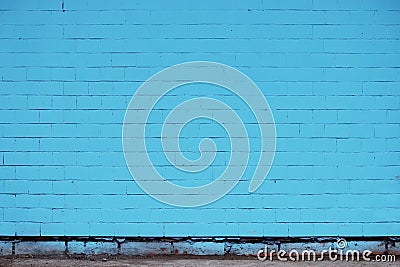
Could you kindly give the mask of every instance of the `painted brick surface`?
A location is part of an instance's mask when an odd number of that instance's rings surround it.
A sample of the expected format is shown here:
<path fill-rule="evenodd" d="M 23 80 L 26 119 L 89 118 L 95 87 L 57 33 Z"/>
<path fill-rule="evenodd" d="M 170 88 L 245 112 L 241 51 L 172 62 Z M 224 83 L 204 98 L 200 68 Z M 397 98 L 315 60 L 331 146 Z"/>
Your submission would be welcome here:
<path fill-rule="evenodd" d="M 400 236 L 400 2 L 393 0 L 378 0 L 224 1 L 71 1 L 20 0 L 0 2 L 0 73 L 0 236 L 11 236 L 292 236 Z M 175 208 L 158 202 L 143 192 L 133 180 L 127 168 L 122 151 L 121 136 L 125 110 L 134 92 L 147 78 L 166 67 L 183 62 L 196 60 L 208 60 L 223 63 L 239 69 L 257 83 L 271 106 L 277 129 L 277 149 L 273 166 L 262 186 L 252 194 L 246 192 L 250 179 L 244 179 L 224 198 L 200 208 Z M 167 98 L 155 112 L 162 118 L 162 111 L 185 98 L 178 96 Z M 188 128 L 182 144 L 189 156 L 193 146 L 191 138 L 198 130 Z M 213 180 L 224 164 L 220 163 L 207 177 L 197 177 L 193 183 Z M 222 98 L 218 92 L 210 89 L 207 94 Z M 173 178 L 174 173 L 166 170 L 164 174 Z"/>

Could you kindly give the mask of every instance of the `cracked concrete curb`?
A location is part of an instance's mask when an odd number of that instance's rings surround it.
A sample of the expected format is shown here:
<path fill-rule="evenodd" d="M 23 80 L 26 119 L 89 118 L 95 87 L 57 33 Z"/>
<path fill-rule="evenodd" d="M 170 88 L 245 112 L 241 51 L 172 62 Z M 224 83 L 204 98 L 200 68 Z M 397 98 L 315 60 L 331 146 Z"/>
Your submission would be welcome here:
<path fill-rule="evenodd" d="M 293 249 L 300 251 L 310 249 L 318 252 L 333 246 L 337 239 L 333 237 L 319 238 L 206 238 L 121 238 L 71 237 L 25 237 L 12 239 L 14 238 L 0 238 L 0 255 L 24 255 L 22 254 L 37 255 L 84 254 L 91 255 L 101 254 L 120 255 L 224 255 L 256 255 L 259 250 L 263 249 L 267 245 L 269 249 L 289 251 Z M 347 249 L 362 250 L 368 249 L 377 254 L 400 254 L 400 237 L 376 237 L 374 238 L 346 238 L 347 242 Z"/>

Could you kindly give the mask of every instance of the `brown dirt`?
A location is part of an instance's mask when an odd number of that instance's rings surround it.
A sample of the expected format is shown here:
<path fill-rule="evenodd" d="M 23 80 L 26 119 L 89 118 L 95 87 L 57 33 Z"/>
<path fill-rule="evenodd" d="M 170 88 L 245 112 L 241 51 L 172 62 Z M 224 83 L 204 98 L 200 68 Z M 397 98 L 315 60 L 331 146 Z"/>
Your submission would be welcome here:
<path fill-rule="evenodd" d="M 400 266 L 400 261 L 392 263 L 366 262 L 353 262 L 337 261 L 335 262 L 327 260 L 320 262 L 284 262 L 275 260 L 262 262 L 255 257 L 237 256 L 192 256 L 188 255 L 166 256 L 148 256 L 144 257 L 136 256 L 95 255 L 74 255 L 44 256 L 21 255 L 17 256 L 8 256 L 0 257 L 0 267 L 9 267 L 20 266 L 27 267 L 58 266 L 62 267 L 79 266 L 231 266 L 283 266 L 315 266 L 315 265 L 332 267 L 335 266 Z"/>

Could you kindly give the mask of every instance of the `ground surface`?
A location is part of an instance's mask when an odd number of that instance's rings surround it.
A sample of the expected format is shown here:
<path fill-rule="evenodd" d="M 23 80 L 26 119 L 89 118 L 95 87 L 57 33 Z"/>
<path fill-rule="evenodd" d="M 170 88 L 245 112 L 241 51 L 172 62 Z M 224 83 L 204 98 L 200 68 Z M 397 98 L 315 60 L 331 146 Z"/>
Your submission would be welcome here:
<path fill-rule="evenodd" d="M 65 256 L 43 257 L 33 257 L 29 256 L 18 256 L 0 257 L 0 267 L 17 266 L 33 267 L 46 266 L 58 266 L 62 267 L 79 266 L 242 266 L 246 267 L 255 266 L 326 266 L 330 267 L 337 266 L 400 266 L 400 261 L 392 263 L 366 262 L 359 262 L 331 261 L 327 260 L 320 262 L 283 262 L 275 260 L 262 262 L 253 257 L 211 257 L 207 256 L 203 257 L 179 256 L 164 256 L 142 257 L 112 256 L 99 255 L 95 256 Z"/>

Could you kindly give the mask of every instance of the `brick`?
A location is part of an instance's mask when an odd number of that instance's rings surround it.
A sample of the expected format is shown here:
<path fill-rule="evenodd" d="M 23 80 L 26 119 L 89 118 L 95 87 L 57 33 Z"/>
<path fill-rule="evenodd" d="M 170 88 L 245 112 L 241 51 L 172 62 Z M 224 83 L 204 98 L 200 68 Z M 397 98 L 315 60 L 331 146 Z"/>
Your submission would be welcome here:
<path fill-rule="evenodd" d="M 38 111 L 18 110 L 0 110 L 1 117 L 2 123 L 34 123 L 39 121 L 39 113 Z"/>
<path fill-rule="evenodd" d="M 40 223 L 27 222 L 23 221 L 19 221 L 18 223 L 15 223 L 16 227 L 15 228 L 15 235 L 18 236 L 39 236 L 40 234 Z"/>
<path fill-rule="evenodd" d="M 391 51 L 398 51 L 399 47 L 392 41 L 394 40 L 381 39 L 373 40 L 375 39 L 357 40 L 358 41 L 352 40 L 344 40 L 330 39 L 324 41 L 324 48 L 326 52 L 339 53 L 359 52 L 360 53 L 381 53 L 385 50 L 389 49 Z"/>
<path fill-rule="evenodd" d="M 4 221 L 0 222 L 0 231 L 1 235 L 6 236 L 15 236 L 16 232 L 16 224 L 11 222 L 2 222 Z"/>
<path fill-rule="evenodd" d="M 57 67 L 59 68 L 52 68 L 51 71 L 51 80 L 54 81 L 75 81 L 76 77 L 75 73 L 75 69 L 71 67 L 69 68 L 61 68 Z"/>
<path fill-rule="evenodd" d="M 37 39 L 41 38 L 46 39 L 61 39 L 63 36 L 63 30 L 61 26 L 59 25 L 26 25 L 24 26 L 16 26 L 15 29 L 15 33 L 16 37 L 21 38 L 28 38 Z M 43 32 L 42 34 L 40 33 Z"/>
<path fill-rule="evenodd" d="M 313 152 L 319 151 L 322 152 L 333 152 L 340 151 L 338 145 L 338 141 L 340 140 L 336 140 L 332 138 L 317 138 L 312 140 L 311 148 Z M 361 142 L 360 145 L 361 147 Z"/>
<path fill-rule="evenodd" d="M 390 138 L 392 139 L 386 139 L 387 149 L 389 151 L 398 151 L 400 150 L 399 146 L 400 148 L 400 142 L 399 140 L 395 138 Z M 385 149 L 384 148 L 383 149 L 381 145 L 381 150 L 381 151 Z M 381 138 L 381 144 L 383 140 Z"/>
<path fill-rule="evenodd" d="M 27 108 L 27 97 L 25 96 L 14 96 L 4 95 L 6 96 L 2 96 L 2 108 L 0 109 L 14 109 L 18 110 Z"/>
<path fill-rule="evenodd" d="M 19 194 L 15 196 L 15 207 L 23 208 L 38 207 L 40 206 L 40 200 L 41 196 L 39 195 L 38 195 Z"/>
<path fill-rule="evenodd" d="M 362 141 L 359 139 L 338 139 L 337 142 L 337 151 L 340 152 L 354 152 L 361 151 Z"/>
<path fill-rule="evenodd" d="M 313 177 L 314 170 L 316 166 L 287 166 L 288 174 L 290 174 L 289 180 L 290 179 L 312 179 Z"/>
<path fill-rule="evenodd" d="M 47 137 L 51 135 L 51 125 L 33 123 L 31 124 L 16 124 L 11 127 L 8 127 L 3 130 L 3 136 L 6 137 L 38 137 Z"/>
<path fill-rule="evenodd" d="M 288 230 L 289 228 L 288 235 L 291 236 L 295 237 L 298 236 L 303 236 L 305 235 L 314 233 L 314 224 L 312 223 L 288 223 Z"/>
<path fill-rule="evenodd" d="M 338 120 L 337 111 L 335 110 L 314 110 L 312 111 L 313 117 L 313 122 L 316 123 L 325 123 L 323 124 L 332 123 L 336 123 Z"/>
<path fill-rule="evenodd" d="M 28 185 L 26 181 L 24 180 L 5 180 L 4 183 L 4 193 L 12 193 L 16 194 L 17 193 L 21 194 L 28 193 Z"/>
<path fill-rule="evenodd" d="M 77 125 L 75 124 L 51 124 L 51 133 L 50 137 L 76 137 L 77 135 Z"/>
<path fill-rule="evenodd" d="M 134 223 L 116 223 L 115 226 L 115 231 L 114 231 L 116 236 L 139 236 L 140 234 L 144 235 L 143 234 L 143 232 L 141 233 L 141 232 L 138 224 Z M 148 228 L 146 227 L 147 230 L 154 227 L 154 224 L 150 224 L 149 226 L 151 226 Z M 159 232 L 163 230 L 159 228 L 158 228 L 159 229 L 155 230 Z"/>
<path fill-rule="evenodd" d="M 305 138 L 320 137 L 330 137 L 330 136 L 325 134 L 326 130 L 327 127 L 331 125 L 329 125 L 315 124 L 300 124 L 299 127 L 299 131 L 298 136 Z"/>
<path fill-rule="evenodd" d="M 121 96 L 111 96 L 113 97 L 107 96 L 102 96 L 101 105 L 103 109 L 124 109 L 127 107 L 126 98 L 127 97 Z"/>
<path fill-rule="evenodd" d="M 5 211 L 5 221 L 18 222 L 24 222 L 28 217 L 28 221 L 33 222 L 41 222 L 42 220 L 46 221 L 50 221 L 52 213 L 51 209 L 33 208 L 10 208 Z"/>
<path fill-rule="evenodd" d="M 338 113 L 338 122 L 345 123 L 385 123 L 386 121 L 386 110 L 339 110 Z"/>
<path fill-rule="evenodd" d="M 364 124 L 339 124 L 335 125 L 326 125 L 325 128 L 325 137 L 332 137 L 341 138 L 339 137 L 348 138 L 352 138 L 350 137 L 359 138 L 372 138 L 374 135 L 374 129 L 372 125 Z"/>
<path fill-rule="evenodd" d="M 11 208 L 16 206 L 16 197 L 15 195 L 7 194 L 0 194 L 0 199 L 1 207 Z"/>
<path fill-rule="evenodd" d="M 76 108 L 76 97 L 74 96 L 54 96 L 52 97 L 53 109 L 72 109 Z"/>
<path fill-rule="evenodd" d="M 82 222 L 76 222 L 72 223 L 65 223 L 65 235 L 68 236 L 88 236 L 89 234 L 89 223 L 85 222 L 81 223 Z"/>
<path fill-rule="evenodd" d="M 125 182 L 113 181 L 115 182 L 105 181 L 97 181 L 87 182 L 81 181 L 83 182 L 77 182 L 78 189 L 78 193 L 81 194 L 120 194 L 125 192 L 126 190 L 126 186 Z"/>
<path fill-rule="evenodd" d="M 277 144 L 277 151 L 298 151 L 305 152 L 309 151 L 309 149 L 311 145 L 311 140 L 303 138 L 279 138 Z"/>
<path fill-rule="evenodd" d="M 399 15 L 400 12 L 398 11 L 386 11 L 380 10 L 376 12 L 375 16 L 375 20 L 377 24 L 393 24 L 397 25 L 400 24 Z"/>
<path fill-rule="evenodd" d="M 262 227 L 264 227 L 264 236 L 279 237 L 283 237 L 288 236 L 289 232 L 288 231 L 288 224 L 284 223 L 276 223 L 272 224 L 266 224 Z"/>
<path fill-rule="evenodd" d="M 370 0 L 367 0 L 363 2 L 363 8 L 375 8 L 375 9 L 379 8 L 379 10 L 399 10 L 398 6 L 397 6 L 395 1 L 391 0 L 386 0 L 381 2 L 383 3 L 381 4 L 377 7 L 376 3 L 375 2 Z"/>
<path fill-rule="evenodd" d="M 48 194 L 52 193 L 52 185 L 50 181 L 31 181 L 29 184 L 29 193 L 32 194 Z"/>
<path fill-rule="evenodd" d="M 85 82 L 92 81 L 90 82 L 96 81 L 100 81 L 101 79 L 100 68 L 77 68 L 76 71 L 76 80 L 80 82 Z"/>
<path fill-rule="evenodd" d="M 115 234 L 115 224 L 113 223 L 108 223 L 101 222 L 97 223 L 91 223 L 90 226 L 90 236 L 107 236 L 111 233 Z"/>
<path fill-rule="evenodd" d="M 339 5 L 342 10 L 334 11 L 330 11 L 325 13 L 325 23 L 328 24 L 334 24 L 351 25 L 368 24 L 372 24 L 372 23 L 374 19 L 374 13 L 372 10 L 362 11 L 361 10 L 355 11 L 350 11 L 347 9 L 354 9 L 354 5 L 350 8 L 346 8 L 344 4 L 348 4 L 347 2 L 343 1 L 341 1 L 340 5 Z"/>
<path fill-rule="evenodd" d="M 43 123 L 55 123 L 59 122 L 63 120 L 63 111 L 59 110 L 56 111 L 52 110 L 41 110 L 39 114 L 40 114 L 40 122 Z"/>
<path fill-rule="evenodd" d="M 398 137 L 400 132 L 400 129 L 399 124 L 376 124 L 378 125 L 374 125 L 374 136 L 378 138 L 389 138 Z"/>
<path fill-rule="evenodd" d="M 390 146 L 392 139 L 386 139 L 388 140 L 381 138 L 376 138 L 372 139 L 368 139 L 362 140 L 362 151 L 372 152 L 379 151 L 385 151 L 389 150 L 390 152 Z"/>
<path fill-rule="evenodd" d="M 29 68 L 27 72 L 27 80 L 30 81 L 42 81 L 51 80 L 51 69 L 47 68 Z"/>
<path fill-rule="evenodd" d="M 383 66 L 388 67 L 392 67 L 396 65 L 396 59 L 398 59 L 398 54 L 339 54 L 335 56 L 336 66 L 341 67 L 381 67 Z"/>
<path fill-rule="evenodd" d="M 65 232 L 64 231 L 64 224 L 62 223 L 42 223 L 41 231 L 41 235 L 44 236 L 63 236 Z"/>
<path fill-rule="evenodd" d="M 4 81 L 25 81 L 27 76 L 27 69 L 22 67 L 17 67 L 19 68 L 12 67 L 14 68 L 7 68 L 3 69 L 3 73 L 2 78 Z"/>
<path fill-rule="evenodd" d="M 98 96 L 81 96 L 77 97 L 77 108 L 80 109 L 98 109 L 100 106 L 101 108 L 101 102 L 102 98 Z"/>
<path fill-rule="evenodd" d="M 37 166 L 18 166 L 16 167 L 15 168 L 15 175 L 16 179 L 27 180 L 36 180 L 40 179 L 40 168 Z"/>
<path fill-rule="evenodd" d="M 274 212 L 276 212 L 276 221 L 279 222 L 296 222 L 300 221 L 300 210 L 296 209 L 287 209 L 281 210 L 283 209 L 278 209 Z"/>

